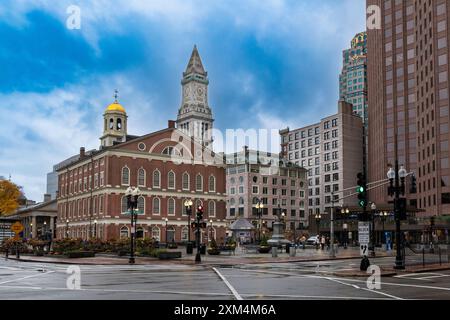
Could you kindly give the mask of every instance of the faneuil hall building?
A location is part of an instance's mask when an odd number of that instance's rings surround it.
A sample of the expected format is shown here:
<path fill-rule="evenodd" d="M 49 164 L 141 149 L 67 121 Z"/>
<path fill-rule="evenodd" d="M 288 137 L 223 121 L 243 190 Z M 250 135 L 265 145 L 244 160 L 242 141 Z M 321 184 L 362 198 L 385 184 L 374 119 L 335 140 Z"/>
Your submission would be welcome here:
<path fill-rule="evenodd" d="M 204 209 L 204 218 L 207 222 L 208 228 L 202 231 L 202 241 L 207 241 L 211 236 L 221 242 L 226 236 L 226 211 L 225 166 L 223 158 L 213 153 L 211 131 L 213 124 L 212 111 L 208 104 L 208 77 L 195 46 L 182 80 L 182 102 L 178 114 L 177 121 L 169 121 L 166 129 L 141 136 L 131 136 L 127 134 L 127 122 L 128 118 L 125 108 L 116 99 L 104 112 L 104 127 L 99 150 L 86 151 L 81 147 L 79 154 L 63 161 L 58 166 L 58 195 L 57 238 L 78 238 L 87 239 L 95 237 L 104 240 L 109 240 L 130 237 L 131 227 L 126 194 L 127 187 L 138 187 L 140 191 L 138 202 L 139 214 L 136 227 L 137 238 L 153 238 L 162 242 L 183 242 L 194 238 L 194 231 L 189 227 L 189 221 L 195 217 L 196 206 L 202 205 Z M 186 215 L 185 200 L 193 200 L 192 217 Z"/>

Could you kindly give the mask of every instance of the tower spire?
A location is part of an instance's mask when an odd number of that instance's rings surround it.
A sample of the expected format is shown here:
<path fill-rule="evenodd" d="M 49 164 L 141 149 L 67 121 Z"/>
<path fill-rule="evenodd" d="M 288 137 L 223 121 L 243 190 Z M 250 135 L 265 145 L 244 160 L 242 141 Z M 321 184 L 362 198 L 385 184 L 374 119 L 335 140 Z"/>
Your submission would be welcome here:
<path fill-rule="evenodd" d="M 196 45 L 195 44 L 188 64 L 186 70 L 184 74 L 187 75 L 195 73 L 198 74 L 202 75 L 206 75 L 206 72 L 203 66 L 198 50 Z"/>
<path fill-rule="evenodd" d="M 115 103 L 118 103 L 118 91 L 116 88 L 114 92 Z"/>

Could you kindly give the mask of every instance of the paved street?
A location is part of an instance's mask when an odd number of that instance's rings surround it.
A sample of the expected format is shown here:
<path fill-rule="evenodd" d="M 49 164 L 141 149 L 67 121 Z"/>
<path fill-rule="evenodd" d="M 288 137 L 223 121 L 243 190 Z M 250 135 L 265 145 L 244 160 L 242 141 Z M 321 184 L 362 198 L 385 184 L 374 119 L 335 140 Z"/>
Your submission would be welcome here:
<path fill-rule="evenodd" d="M 234 267 L 223 267 L 183 265 L 168 265 L 162 264 L 127 266 L 81 266 L 81 290 L 67 290 L 66 281 L 69 276 L 66 272 L 68 265 L 19 262 L 0 258 L 0 299 L 121 299 L 185 299 L 189 300 L 202 299 L 212 300 L 219 299 L 229 300 L 242 299 L 336 299 L 344 300 L 351 299 L 450 299 L 450 271 L 440 271 L 425 273 L 408 273 L 392 277 L 383 277 L 381 290 L 372 291 L 367 288 L 365 277 L 340 277 L 332 275 L 333 272 L 358 269 L 359 259 L 314 262 L 278 263 L 242 265 Z M 371 262 L 380 266 L 392 266 L 393 257 L 372 259 Z"/>

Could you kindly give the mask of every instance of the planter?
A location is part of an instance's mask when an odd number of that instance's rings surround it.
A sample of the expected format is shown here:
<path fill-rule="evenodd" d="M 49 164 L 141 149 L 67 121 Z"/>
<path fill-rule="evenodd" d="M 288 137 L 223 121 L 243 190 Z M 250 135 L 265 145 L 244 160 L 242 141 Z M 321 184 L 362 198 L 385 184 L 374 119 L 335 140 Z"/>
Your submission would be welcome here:
<path fill-rule="evenodd" d="M 66 252 L 65 255 L 68 258 L 82 258 L 95 257 L 95 253 L 90 251 L 75 251 L 71 252 Z"/>
<path fill-rule="evenodd" d="M 258 248 L 258 252 L 261 253 L 266 254 L 264 253 L 269 253 L 271 251 L 271 247 L 269 246 L 261 246 Z"/>
<path fill-rule="evenodd" d="M 220 250 L 216 248 L 208 248 L 208 250 L 207 251 L 209 255 L 220 255 Z"/>
<path fill-rule="evenodd" d="M 162 252 L 158 254 L 158 258 L 161 260 L 164 260 L 177 259 L 182 257 L 182 253 L 180 252 Z"/>

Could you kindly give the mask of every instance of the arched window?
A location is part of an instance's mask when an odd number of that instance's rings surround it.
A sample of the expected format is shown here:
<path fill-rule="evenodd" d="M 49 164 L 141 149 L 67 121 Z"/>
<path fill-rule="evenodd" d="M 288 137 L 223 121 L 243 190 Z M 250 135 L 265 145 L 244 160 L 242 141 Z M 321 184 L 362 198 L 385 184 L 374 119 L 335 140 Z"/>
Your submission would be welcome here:
<path fill-rule="evenodd" d="M 167 229 L 167 237 L 166 242 L 169 243 L 174 242 L 176 240 L 175 237 L 175 233 L 176 231 L 174 227 L 173 226 L 169 226 Z"/>
<path fill-rule="evenodd" d="M 188 237 L 189 239 L 188 235 L 189 229 L 187 227 L 183 227 L 181 233 L 181 241 L 188 241 Z"/>
<path fill-rule="evenodd" d="M 168 174 L 168 189 L 175 189 L 175 173 L 172 171 L 171 170 Z"/>
<path fill-rule="evenodd" d="M 153 201 L 153 214 L 159 215 L 160 213 L 160 199 L 158 198 L 154 198 Z"/>
<path fill-rule="evenodd" d="M 129 181 L 130 175 L 130 171 L 128 167 L 123 167 L 122 170 L 122 185 L 129 185 L 130 179 Z"/>
<path fill-rule="evenodd" d="M 240 197 L 239 200 L 239 205 L 244 205 L 244 198 Z"/>
<path fill-rule="evenodd" d="M 170 155 L 170 156 L 174 155 L 176 156 L 180 156 L 180 153 L 176 148 L 172 147 L 167 147 L 163 150 L 162 154 L 166 155 Z"/>
<path fill-rule="evenodd" d="M 214 176 L 210 176 L 209 179 L 209 192 L 215 192 L 216 190 L 216 180 Z"/>
<path fill-rule="evenodd" d="M 209 201 L 208 206 L 208 216 L 211 217 L 215 217 L 216 213 L 216 205 L 215 201 Z"/>
<path fill-rule="evenodd" d="M 199 206 L 203 206 L 203 202 L 202 201 L 198 199 L 197 201 L 196 199 L 195 206 L 196 204 L 195 208 L 192 209 L 194 214 L 195 214 L 196 211 Z"/>
<path fill-rule="evenodd" d="M 136 230 L 136 239 L 144 239 L 144 229 L 142 227 L 138 227 Z"/>
<path fill-rule="evenodd" d="M 128 200 L 126 196 L 123 196 L 121 200 L 121 213 L 124 213 L 128 211 L 128 203 L 127 199 Z"/>
<path fill-rule="evenodd" d="M 169 198 L 168 201 L 168 215 L 175 215 L 175 200 L 173 198 Z"/>
<path fill-rule="evenodd" d="M 120 233 L 120 238 L 123 239 L 128 238 L 129 236 L 129 231 L 128 227 L 124 226 L 122 228 L 121 226 Z"/>
<path fill-rule="evenodd" d="M 190 188 L 190 177 L 188 173 L 186 171 L 184 174 L 183 172 L 182 179 L 182 189 L 185 190 L 189 190 Z"/>
<path fill-rule="evenodd" d="M 159 188 L 161 187 L 160 182 L 160 171 L 156 169 L 153 173 L 153 187 L 155 188 Z"/>
<path fill-rule="evenodd" d="M 151 231 L 151 235 L 152 239 L 155 239 L 156 241 L 160 241 L 160 231 L 159 227 L 153 226 L 155 227 L 152 227 Z"/>
<path fill-rule="evenodd" d="M 230 205 L 234 206 L 235 204 L 235 200 L 236 199 L 232 198 L 230 200 Z"/>
<path fill-rule="evenodd" d="M 203 178 L 201 174 L 198 174 L 196 177 L 196 191 L 203 191 Z"/>
<path fill-rule="evenodd" d="M 142 196 L 141 195 L 138 199 L 137 208 L 140 213 L 144 213 L 145 215 L 145 198 Z"/>
<path fill-rule="evenodd" d="M 259 199 L 256 197 L 254 197 L 252 203 L 254 205 L 258 204 Z"/>
<path fill-rule="evenodd" d="M 141 168 L 138 171 L 138 186 L 141 187 L 145 187 L 145 181 L 146 173 L 145 169 Z"/>
<path fill-rule="evenodd" d="M 119 117 L 117 120 L 117 125 L 116 127 L 117 131 L 121 131 L 122 129 L 122 121 Z"/>
<path fill-rule="evenodd" d="M 114 119 L 111 118 L 109 122 L 109 129 L 114 129 Z"/>

